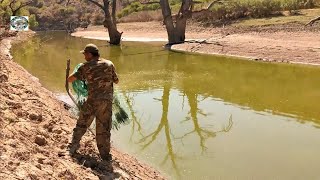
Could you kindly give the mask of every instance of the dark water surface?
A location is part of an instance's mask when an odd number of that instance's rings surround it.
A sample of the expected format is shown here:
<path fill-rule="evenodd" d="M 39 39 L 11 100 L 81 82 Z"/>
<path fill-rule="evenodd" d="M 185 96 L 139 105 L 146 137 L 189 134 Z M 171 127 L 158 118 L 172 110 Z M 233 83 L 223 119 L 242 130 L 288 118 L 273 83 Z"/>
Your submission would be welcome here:
<path fill-rule="evenodd" d="M 12 52 L 15 60 L 40 80 L 45 87 L 57 93 L 64 93 L 64 83 L 66 59 L 70 58 L 73 66 L 83 61 L 83 55 L 78 52 L 88 43 L 92 42 L 98 45 L 101 51 L 102 57 L 112 60 L 116 66 L 120 79 L 120 83 L 117 87 L 123 94 L 132 113 L 133 121 L 112 134 L 113 143 L 120 149 L 155 167 L 172 179 L 319 179 L 318 166 L 320 162 L 320 158 L 317 154 L 320 149 L 320 107 L 319 103 L 320 95 L 320 67 L 283 64 L 274 64 L 242 60 L 231 58 L 170 52 L 163 49 L 160 43 L 148 43 L 124 42 L 122 46 L 109 46 L 103 41 L 75 38 L 59 32 L 41 33 L 25 43 L 13 47 Z"/>

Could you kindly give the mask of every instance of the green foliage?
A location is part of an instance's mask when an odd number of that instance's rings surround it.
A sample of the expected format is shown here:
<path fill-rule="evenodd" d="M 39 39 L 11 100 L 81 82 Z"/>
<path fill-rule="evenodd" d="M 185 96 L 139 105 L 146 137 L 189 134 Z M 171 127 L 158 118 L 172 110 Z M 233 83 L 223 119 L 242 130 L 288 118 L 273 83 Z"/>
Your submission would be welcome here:
<path fill-rule="evenodd" d="M 6 23 L 8 23 L 10 19 L 10 16 L 14 15 L 29 16 L 30 26 L 33 27 L 37 26 L 38 24 L 38 22 L 37 22 L 34 14 L 38 12 L 37 9 L 42 7 L 43 5 L 43 1 L 41 0 L 30 0 L 31 4 L 26 4 L 27 1 L 23 0 L 14 0 L 16 1 L 10 0 L 2 0 L 0 4 L 0 21 Z M 11 3 L 11 7 L 10 5 Z"/>
<path fill-rule="evenodd" d="M 118 18 L 121 18 L 129 15 L 130 14 L 135 13 L 133 12 L 147 11 L 156 10 L 160 9 L 160 4 L 156 3 L 154 4 L 150 4 L 144 5 L 139 2 L 133 2 L 123 9 L 117 14 Z"/>
<path fill-rule="evenodd" d="M 65 16 L 71 15 L 76 12 L 76 11 L 75 7 L 59 7 L 59 11 L 58 9 L 59 13 L 63 14 L 61 15 L 67 15 Z"/>
<path fill-rule="evenodd" d="M 29 22 L 30 28 L 33 28 L 38 26 L 39 24 L 36 19 L 36 16 L 33 14 L 29 16 Z"/>

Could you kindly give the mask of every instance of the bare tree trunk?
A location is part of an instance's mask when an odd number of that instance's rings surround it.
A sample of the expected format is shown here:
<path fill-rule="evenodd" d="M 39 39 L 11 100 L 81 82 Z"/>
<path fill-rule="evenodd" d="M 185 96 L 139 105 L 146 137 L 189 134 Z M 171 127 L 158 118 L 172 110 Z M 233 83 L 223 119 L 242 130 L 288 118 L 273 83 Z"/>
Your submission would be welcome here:
<path fill-rule="evenodd" d="M 168 0 L 160 0 L 160 4 L 162 11 L 163 18 L 163 22 L 166 27 L 167 32 L 168 36 L 169 45 L 180 43 L 183 43 L 185 40 L 185 36 L 187 20 L 192 16 L 193 12 L 193 8 L 194 4 L 198 3 L 202 3 L 201 1 L 187 0 L 182 0 L 182 4 L 178 13 L 178 14 L 172 16 L 171 10 L 170 7 Z M 200 13 L 199 14 L 204 12 L 208 12 L 210 8 L 211 8 L 216 4 L 222 4 L 222 1 L 218 0 L 213 0 L 207 8 L 196 12 Z M 144 4 L 150 4 L 157 3 L 159 2 L 153 1 L 148 1 L 146 2 L 141 3 Z M 176 22 L 174 22 L 173 18 L 174 16 L 174 18 Z"/>
<path fill-rule="evenodd" d="M 107 27 L 109 36 L 110 38 L 110 42 L 108 43 L 115 45 L 119 45 L 121 40 L 122 33 L 118 32 L 118 31 L 110 16 L 105 16 L 104 26 Z"/>
<path fill-rule="evenodd" d="M 164 24 L 165 24 L 168 36 L 169 45 L 170 44 L 172 44 L 176 42 L 175 37 L 175 29 L 172 18 L 170 6 L 168 0 L 160 0 L 160 5 L 162 10 L 162 14 L 164 19 Z"/>
<path fill-rule="evenodd" d="M 113 23 L 116 27 L 116 12 L 117 4 L 117 0 L 112 0 L 112 17 Z"/>
<path fill-rule="evenodd" d="M 160 5 L 161 7 L 165 25 L 167 30 L 169 45 L 180 43 L 183 43 L 185 40 L 186 23 L 188 18 L 191 17 L 192 11 L 192 0 L 183 0 L 182 3 L 181 7 L 178 14 L 177 15 L 177 19 L 175 24 L 173 21 L 171 11 L 168 0 L 160 0 Z"/>
<path fill-rule="evenodd" d="M 104 4 L 104 8 L 105 16 L 104 26 L 107 27 L 110 39 L 110 44 L 117 45 L 119 45 L 121 40 L 122 33 L 118 32 L 115 22 L 112 20 L 109 9 L 109 0 L 103 0 Z"/>
<path fill-rule="evenodd" d="M 192 13 L 193 3 L 192 5 L 192 0 L 183 0 L 182 3 L 177 19 L 176 26 L 176 40 L 178 40 L 178 44 L 180 42 L 184 42 L 185 40 L 185 35 L 187 19 L 188 19 L 191 17 Z"/>
<path fill-rule="evenodd" d="M 114 14 L 114 19 L 112 19 L 109 9 L 110 0 L 103 0 L 103 5 L 94 0 L 87 0 L 90 2 L 96 5 L 101 8 L 104 12 L 105 16 L 104 25 L 108 30 L 110 41 L 109 43 L 115 45 L 119 45 L 121 41 L 121 39 L 122 33 L 118 32 L 116 25 L 115 16 L 115 11 Z"/>

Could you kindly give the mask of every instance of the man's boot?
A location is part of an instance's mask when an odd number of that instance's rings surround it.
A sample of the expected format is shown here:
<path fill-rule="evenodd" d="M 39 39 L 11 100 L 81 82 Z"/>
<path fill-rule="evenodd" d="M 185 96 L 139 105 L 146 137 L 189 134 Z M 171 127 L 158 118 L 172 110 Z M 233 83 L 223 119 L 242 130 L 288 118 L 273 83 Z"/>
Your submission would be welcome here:
<path fill-rule="evenodd" d="M 108 155 L 101 155 L 101 159 L 104 161 L 112 161 L 112 155 L 110 154 L 106 154 Z"/>
<path fill-rule="evenodd" d="M 68 146 L 68 150 L 70 155 L 74 155 L 80 147 L 80 144 L 78 143 L 70 143 Z"/>

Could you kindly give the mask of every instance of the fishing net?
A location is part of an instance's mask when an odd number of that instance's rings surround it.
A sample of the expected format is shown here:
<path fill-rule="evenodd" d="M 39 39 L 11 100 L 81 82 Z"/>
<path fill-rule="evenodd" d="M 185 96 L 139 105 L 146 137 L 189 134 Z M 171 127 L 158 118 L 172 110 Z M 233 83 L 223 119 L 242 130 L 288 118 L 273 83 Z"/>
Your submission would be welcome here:
<path fill-rule="evenodd" d="M 115 88 L 113 95 L 113 99 L 112 112 L 113 110 L 112 119 L 112 128 L 118 130 L 120 127 L 120 125 L 128 124 L 130 121 L 130 119 L 127 112 L 129 112 L 123 97 L 121 93 L 116 89 Z M 74 80 L 76 81 L 72 82 L 72 87 L 73 89 L 76 94 L 76 99 L 78 106 L 78 107 L 82 108 L 81 107 L 86 100 L 88 96 L 88 92 L 86 82 L 84 81 L 78 80 Z M 82 63 L 79 63 L 75 68 L 73 72 L 74 73 L 78 70 Z"/>

